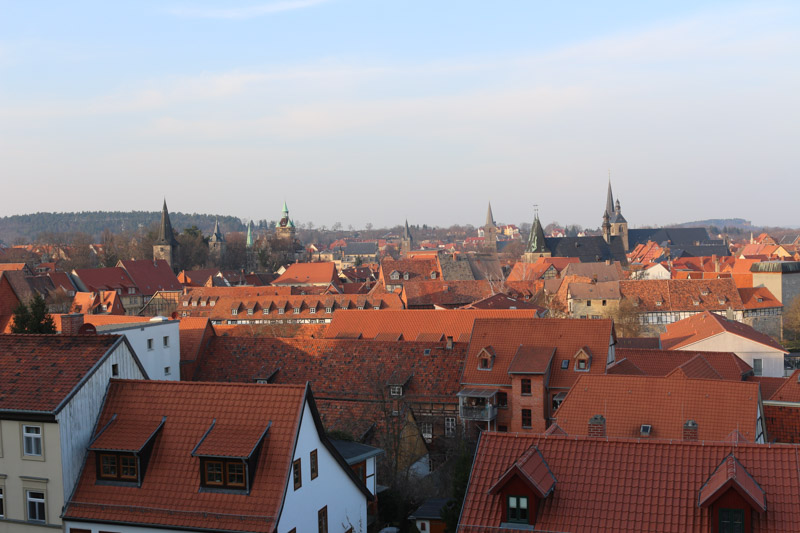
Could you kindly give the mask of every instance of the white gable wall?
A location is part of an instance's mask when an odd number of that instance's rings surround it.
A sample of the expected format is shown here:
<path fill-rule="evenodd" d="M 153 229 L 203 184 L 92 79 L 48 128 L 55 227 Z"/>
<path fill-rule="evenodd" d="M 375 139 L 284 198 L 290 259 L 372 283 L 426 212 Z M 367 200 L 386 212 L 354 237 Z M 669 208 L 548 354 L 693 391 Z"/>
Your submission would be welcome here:
<path fill-rule="evenodd" d="M 680 348 L 680 350 L 695 351 L 714 351 L 733 352 L 750 365 L 753 366 L 753 359 L 762 359 L 762 375 L 766 377 L 784 377 L 784 353 L 773 348 L 750 340 L 728 332 L 724 332 Z"/>
<path fill-rule="evenodd" d="M 87 452 L 90 439 L 104 401 L 109 380 L 113 377 L 124 379 L 145 379 L 135 359 L 125 342 L 120 342 L 114 350 L 56 416 L 59 427 L 63 475 L 64 501 L 67 501 L 76 483 Z M 117 365 L 118 376 L 112 376 L 112 365 Z"/>
<path fill-rule="evenodd" d="M 137 323 L 135 325 L 125 324 L 114 328 L 104 327 L 97 333 L 104 334 L 114 334 L 125 335 L 151 380 L 180 380 L 180 346 L 179 321 L 175 320 Z M 152 348 L 148 349 L 148 339 L 152 340 Z M 167 346 L 164 345 L 164 337 L 167 337 Z M 166 373 L 165 368 L 169 368 L 169 374 Z"/>
<path fill-rule="evenodd" d="M 285 490 L 285 499 L 278 526 L 278 533 L 287 533 L 294 528 L 299 532 L 318 532 L 318 510 L 327 505 L 328 533 L 342 533 L 352 527 L 354 533 L 367 533 L 367 503 L 366 496 L 323 444 L 318 434 L 309 405 L 305 404 L 297 444 L 293 460 L 301 459 L 302 486 L 298 490 L 294 490 L 291 468 Z M 318 477 L 311 481 L 310 460 L 310 452 L 316 449 L 318 456 Z M 267 446 L 270 439 L 267 435 Z"/>

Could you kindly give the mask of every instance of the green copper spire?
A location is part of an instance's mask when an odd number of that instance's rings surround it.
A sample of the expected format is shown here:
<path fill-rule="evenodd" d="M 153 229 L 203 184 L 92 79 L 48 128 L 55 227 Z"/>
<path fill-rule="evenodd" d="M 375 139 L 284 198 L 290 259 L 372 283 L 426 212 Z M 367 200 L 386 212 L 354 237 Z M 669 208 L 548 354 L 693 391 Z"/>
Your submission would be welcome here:
<path fill-rule="evenodd" d="M 253 236 L 253 223 L 251 220 L 248 224 L 247 228 L 246 241 L 246 247 L 248 248 L 252 248 L 253 246 L 254 241 Z"/>
<path fill-rule="evenodd" d="M 538 216 L 538 210 L 535 210 L 535 216 L 526 250 L 526 253 L 547 253 L 547 248 L 546 248 L 544 232 Z"/>

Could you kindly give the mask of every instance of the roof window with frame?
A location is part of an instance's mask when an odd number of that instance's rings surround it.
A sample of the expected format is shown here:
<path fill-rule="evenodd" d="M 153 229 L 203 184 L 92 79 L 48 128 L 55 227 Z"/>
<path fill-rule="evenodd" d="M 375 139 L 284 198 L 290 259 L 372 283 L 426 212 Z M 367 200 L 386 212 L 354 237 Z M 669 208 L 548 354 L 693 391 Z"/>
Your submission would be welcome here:
<path fill-rule="evenodd" d="M 493 347 L 489 346 L 481 349 L 477 356 L 478 362 L 478 370 L 490 371 L 493 367 L 493 363 L 495 359 L 495 353 Z"/>
<path fill-rule="evenodd" d="M 109 485 L 130 485 L 141 486 L 154 448 L 156 438 L 162 429 L 166 421 L 166 417 L 146 423 L 139 421 L 121 419 L 115 414 L 92 441 L 89 446 L 89 451 L 94 452 L 97 483 Z"/>
<path fill-rule="evenodd" d="M 200 474 L 200 492 L 219 492 L 249 494 L 261 449 L 263 446 L 271 426 L 271 421 L 264 427 L 255 427 L 247 429 L 228 427 L 223 424 L 218 425 L 215 418 L 208 429 L 192 451 L 191 456 L 199 458 Z"/>

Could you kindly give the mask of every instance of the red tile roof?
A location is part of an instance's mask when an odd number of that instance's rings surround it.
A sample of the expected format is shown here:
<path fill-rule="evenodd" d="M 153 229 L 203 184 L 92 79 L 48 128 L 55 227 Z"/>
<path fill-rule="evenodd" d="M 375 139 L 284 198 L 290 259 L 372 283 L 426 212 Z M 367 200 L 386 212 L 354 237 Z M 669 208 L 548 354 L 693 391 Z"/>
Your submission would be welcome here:
<path fill-rule="evenodd" d="M 128 295 L 128 288 L 134 288 L 137 294 L 143 294 L 136 285 L 136 284 L 124 269 L 119 267 L 109 267 L 105 268 L 85 269 L 78 269 L 73 272 L 88 291 L 95 292 L 102 290 L 115 290 L 120 289 L 122 293 Z"/>
<path fill-rule="evenodd" d="M 800 444 L 800 407 L 789 404 L 775 404 L 765 402 L 764 407 L 764 416 L 768 439 L 772 442 Z"/>
<path fill-rule="evenodd" d="M 800 403 L 800 376 L 800 370 L 795 370 L 790 377 L 786 378 L 781 386 L 773 393 L 769 399 L 772 401 Z"/>
<path fill-rule="evenodd" d="M 162 259 L 153 261 L 149 260 L 120 260 L 117 266 L 121 266 L 129 275 L 143 295 L 149 296 L 154 294 L 158 291 L 179 291 L 183 288 L 167 262 Z"/>
<path fill-rule="evenodd" d="M 237 531 L 274 532 L 280 511 L 306 392 L 305 386 L 135 381 L 112 380 L 97 428 L 103 428 L 116 413 L 118 421 L 150 428 L 166 417 L 148 464 L 140 487 L 96 485 L 96 462 L 90 458 L 86 462 L 76 490 L 64 514 L 65 519 L 118 522 L 156 526 Z M 223 444 L 208 445 L 215 450 L 239 452 L 246 441 L 252 445 L 252 435 L 265 429 L 268 421 L 271 425 L 253 476 L 250 492 L 246 497 L 199 491 L 199 459 L 191 453 L 206 433 L 214 419 L 222 441 L 227 433 L 229 449 Z M 131 440 L 134 446 L 140 441 L 141 433 Z"/>
<path fill-rule="evenodd" d="M 732 431 L 738 429 L 749 441 L 754 442 L 759 433 L 756 426 L 760 398 L 758 384 L 738 381 L 691 379 L 674 374 L 666 377 L 621 376 L 617 375 L 583 375 L 575 383 L 554 415 L 559 426 L 570 435 L 588 435 L 588 421 L 596 414 L 604 415 L 606 422 L 606 435 L 614 437 L 639 438 L 642 424 L 652 425 L 650 438 L 671 439 L 682 439 L 683 425 L 688 420 L 697 421 L 699 440 L 721 441 Z"/>
<path fill-rule="evenodd" d="M 581 261 L 577 258 L 539 258 L 534 263 L 519 262 L 515 263 L 507 278 L 508 281 L 528 281 L 541 279 L 544 274 L 551 266 L 559 273 L 570 263 L 578 263 Z"/>
<path fill-rule="evenodd" d="M 782 303 L 765 287 L 756 287 L 754 288 L 739 288 L 739 293 L 745 309 L 757 309 L 768 308 L 783 307 Z"/>
<path fill-rule="evenodd" d="M 489 281 L 483 280 L 453 281 L 445 281 L 439 279 L 434 280 L 403 284 L 402 296 L 408 308 L 415 308 L 426 307 L 433 308 L 434 306 L 451 307 L 463 306 L 488 297 L 492 295 L 495 289 Z"/>
<path fill-rule="evenodd" d="M 772 399 L 775 394 L 787 380 L 787 378 L 758 376 L 750 375 L 747 380 L 759 383 L 761 387 L 761 396 L 764 401 Z"/>
<path fill-rule="evenodd" d="M 379 280 L 384 287 L 388 285 L 404 285 L 408 283 L 431 280 L 431 273 L 436 273 L 436 279 L 442 279 L 442 272 L 437 255 L 431 256 L 421 256 L 409 259 L 394 260 L 388 257 L 382 261 L 379 276 Z M 392 272 L 399 272 L 399 280 L 392 280 L 390 276 Z M 403 276 L 408 273 L 408 280 Z"/>
<path fill-rule="evenodd" d="M 520 345 L 515 355 L 508 368 L 508 374 L 545 374 L 549 369 L 556 350 L 554 347 L 540 347 L 525 345 Z"/>
<path fill-rule="evenodd" d="M 794 531 L 800 519 L 797 497 L 800 492 L 798 447 L 785 445 L 770 446 L 742 443 L 692 443 L 657 440 L 601 439 L 587 437 L 530 435 L 485 432 L 481 435 L 458 528 L 459 533 L 512 533 L 519 530 L 500 527 L 504 503 L 501 497 L 489 494 L 489 489 L 504 471 L 534 446 L 542 455 L 556 481 L 552 495 L 541 501 L 536 519 L 536 531 L 602 531 L 608 533 L 636 531 L 711 531 L 710 510 L 697 506 L 700 491 L 718 467 L 731 452 L 763 490 L 768 503 L 766 513 L 753 512 L 752 524 L 754 533 L 769 531 Z"/>
<path fill-rule="evenodd" d="M 466 308 L 477 309 L 492 309 L 490 310 L 503 309 L 509 310 L 518 309 L 525 309 L 534 310 L 541 314 L 545 312 L 546 309 L 529 302 L 506 295 L 502 293 L 498 293 L 483 299 L 473 302 Z"/>
<path fill-rule="evenodd" d="M 612 320 L 600 319 L 590 320 L 568 319 L 499 319 L 476 319 L 461 381 L 462 385 L 489 385 L 510 386 L 512 382 L 507 370 L 521 345 L 555 349 L 550 371 L 550 388 L 569 388 L 581 373 L 573 371 L 573 359 L 580 349 L 587 347 L 593 356 L 589 373 L 604 373 L 610 344 L 613 334 Z M 485 346 L 492 346 L 497 354 L 491 370 L 480 370 L 477 357 Z M 561 370 L 561 360 L 570 360 L 568 370 Z"/>
<path fill-rule="evenodd" d="M 493 310 L 459 309 L 457 310 L 387 310 L 383 311 L 365 310 L 349 310 L 335 313 L 325 335 L 329 338 L 336 338 L 345 333 L 359 333 L 365 338 L 370 339 L 387 332 L 402 334 L 405 340 L 416 340 L 420 333 L 433 333 L 446 336 L 452 336 L 456 340 L 471 333 L 474 321 L 480 318 L 496 318 L 500 319 L 521 318 L 535 318 L 536 314 L 535 310 Z"/>
<path fill-rule="evenodd" d="M 89 450 L 140 452 L 145 445 L 163 425 L 164 419 L 153 418 L 145 421 L 128 418 L 120 419 L 113 415 L 108 423 L 100 429 L 94 440 L 90 443 Z"/>
<path fill-rule="evenodd" d="M 337 280 L 336 267 L 334 262 L 319 262 L 317 263 L 299 263 L 291 264 L 282 275 L 273 281 L 273 285 L 285 285 L 326 284 L 333 283 Z"/>
<path fill-rule="evenodd" d="M 728 488 L 732 488 L 747 500 L 754 509 L 761 512 L 766 511 L 766 503 L 765 494 L 763 490 L 736 458 L 732 452 L 723 460 L 701 489 L 698 501 L 700 507 L 708 507 L 723 495 Z"/>
<path fill-rule="evenodd" d="M 702 340 L 727 332 L 782 352 L 788 353 L 784 348 L 769 336 L 758 331 L 750 326 L 734 321 L 729 320 L 710 312 L 703 312 L 666 326 L 666 332 L 661 334 L 662 345 L 665 349 L 674 350 L 689 346 Z"/>
<path fill-rule="evenodd" d="M 81 336 L 39 335 L 0 335 L 0 411 L 37 411 L 55 413 L 81 382 L 88 372 L 110 352 L 123 339 L 117 335 Z"/>
<path fill-rule="evenodd" d="M 698 360 L 702 360 L 700 366 L 709 365 L 720 379 L 742 381 L 747 376 L 752 374 L 752 367 L 734 353 L 730 352 L 711 352 L 680 350 L 657 350 L 618 348 L 615 353 L 616 362 L 608 368 L 608 374 L 632 374 L 626 370 L 633 367 L 639 370 L 632 373 L 658 377 L 667 375 L 680 367 L 684 367 L 684 373 L 689 377 L 699 377 L 690 370 L 697 367 Z"/>
<path fill-rule="evenodd" d="M 622 297 L 633 301 L 640 312 L 696 311 L 700 312 L 704 310 L 724 311 L 730 308 L 737 310 L 744 309 L 736 284 L 730 279 L 717 279 L 699 280 L 687 279 L 681 280 L 671 279 L 669 280 L 649 280 L 619 281 L 619 289 Z"/>

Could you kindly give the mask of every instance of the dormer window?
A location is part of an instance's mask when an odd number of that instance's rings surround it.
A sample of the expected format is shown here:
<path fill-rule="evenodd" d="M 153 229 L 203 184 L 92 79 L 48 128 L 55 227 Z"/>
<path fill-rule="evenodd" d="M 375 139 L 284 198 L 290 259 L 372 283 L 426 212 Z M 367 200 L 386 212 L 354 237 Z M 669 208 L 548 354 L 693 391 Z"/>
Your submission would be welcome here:
<path fill-rule="evenodd" d="M 234 316 L 238 315 L 238 309 L 232 309 L 231 311 L 231 315 Z"/>
<path fill-rule="evenodd" d="M 693 300 L 693 305 L 698 306 L 699 306 L 699 300 Z"/>
<path fill-rule="evenodd" d="M 406 271 L 403 275 L 404 280 L 408 280 L 409 278 L 409 273 L 407 272 Z"/>
<path fill-rule="evenodd" d="M 757 301 L 760 303 L 764 301 L 763 298 L 759 297 L 758 299 L 757 297 Z"/>
<path fill-rule="evenodd" d="M 248 308 L 247 313 L 249 315 L 253 315 L 254 311 L 254 309 L 252 308 Z"/>
<path fill-rule="evenodd" d="M 575 361 L 574 368 L 575 371 L 587 371 L 590 369 L 591 361 L 591 354 L 587 347 L 583 347 L 576 353 L 574 357 Z"/>
<path fill-rule="evenodd" d="M 204 300 L 200 302 L 200 306 L 203 307 L 207 306 L 206 305 L 206 301 Z"/>
<path fill-rule="evenodd" d="M 478 370 L 491 370 L 493 366 L 493 362 L 495 358 L 494 350 L 491 346 L 481 349 L 478 355 Z"/>
<path fill-rule="evenodd" d="M 316 314 L 316 307 L 310 307 L 309 312 L 311 314 Z"/>
<path fill-rule="evenodd" d="M 364 310 L 364 306 L 358 306 L 357 309 L 360 310 Z"/>
<path fill-rule="evenodd" d="M 399 385 L 394 385 L 390 386 L 390 396 L 395 397 L 402 397 L 403 395 L 403 387 Z"/>
<path fill-rule="evenodd" d="M 278 308 L 278 314 L 284 314 L 284 308 Z"/>
<path fill-rule="evenodd" d="M 529 520 L 528 515 L 528 498 L 524 496 L 508 496 L 507 507 L 507 521 L 513 523 L 528 524 Z"/>
<path fill-rule="evenodd" d="M 144 424 L 139 421 L 119 420 L 115 414 L 105 425 L 90 444 L 89 450 L 95 453 L 97 480 L 99 484 L 133 484 L 140 486 L 144 477 L 153 449 L 155 438 L 163 426 L 166 418 Z"/>
<path fill-rule="evenodd" d="M 332 307 L 326 307 L 326 313 L 328 314 L 332 313 Z"/>
<path fill-rule="evenodd" d="M 432 271 L 430 275 L 431 280 L 432 279 L 436 279 L 437 277 L 437 273 L 434 271 Z"/>
<path fill-rule="evenodd" d="M 663 303 L 661 300 L 657 300 L 656 302 L 655 300 L 655 305 L 658 306 L 662 306 L 662 302 Z"/>
<path fill-rule="evenodd" d="M 215 418 L 208 429 L 192 451 L 191 456 L 199 458 L 201 492 L 219 490 L 248 492 L 252 484 L 252 477 L 256 469 L 257 459 L 271 425 L 270 421 L 263 431 L 241 433 L 240 428 L 222 425 L 217 426 Z"/>
<path fill-rule="evenodd" d="M 192 307 L 197 307 L 198 303 L 197 301 L 192 301 Z"/>
<path fill-rule="evenodd" d="M 709 294 L 709 290 L 707 288 L 703 288 L 701 291 L 701 295 L 706 296 Z"/>
<path fill-rule="evenodd" d="M 390 275 L 390 279 L 395 280 L 399 280 L 400 275 L 399 272 L 395 271 L 393 271 Z M 407 273 L 405 279 L 407 279 Z"/>
<path fill-rule="evenodd" d="M 300 313 L 300 309 L 299 307 L 295 307 L 293 310 L 294 314 L 298 314 Z"/>
<path fill-rule="evenodd" d="M 213 300 L 209 302 L 209 305 L 213 307 L 213 305 L 214 307 L 216 302 L 217 301 Z"/>

